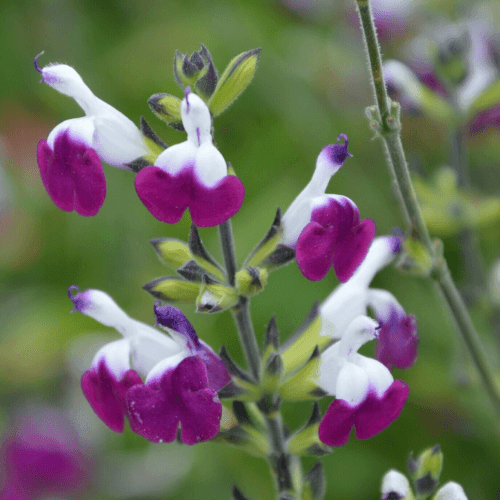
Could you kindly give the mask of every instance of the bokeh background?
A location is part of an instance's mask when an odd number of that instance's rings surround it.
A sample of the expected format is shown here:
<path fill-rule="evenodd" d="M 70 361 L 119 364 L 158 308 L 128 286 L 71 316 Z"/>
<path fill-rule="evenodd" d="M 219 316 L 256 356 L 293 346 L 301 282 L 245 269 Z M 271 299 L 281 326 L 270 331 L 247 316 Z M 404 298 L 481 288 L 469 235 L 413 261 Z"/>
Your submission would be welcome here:
<path fill-rule="evenodd" d="M 208 47 L 220 72 L 235 54 L 260 46 L 262 50 L 258 71 L 248 90 L 214 122 L 217 145 L 246 186 L 246 199 L 233 224 L 240 263 L 266 231 L 279 204 L 284 210 L 311 177 L 318 152 L 342 133 L 349 135 L 352 157 L 331 181 L 328 192 L 345 194 L 355 200 L 363 217 L 375 218 L 380 236 L 403 224 L 379 141 L 374 139 L 363 110 L 373 102 L 360 33 L 352 2 L 201 0 L 79 2 L 75 0 L 27 1 L 3 0 L 0 5 L 1 30 L 0 135 L 0 432 L 5 440 L 20 416 L 49 407 L 59 409 L 74 425 L 90 463 L 91 491 L 81 499 L 229 499 L 232 483 L 253 499 L 272 500 L 274 487 L 265 462 L 222 444 L 208 443 L 192 447 L 173 444 L 153 445 L 126 429 L 122 436 L 112 433 L 95 417 L 79 391 L 79 379 L 99 346 L 116 335 L 83 315 L 69 315 L 72 305 L 65 292 L 70 285 L 106 290 L 133 317 L 152 324 L 154 299 L 141 289 L 142 284 L 167 273 L 147 240 L 168 235 L 186 240 L 190 222 L 187 215 L 174 227 L 155 221 L 136 196 L 132 173 L 106 166 L 108 196 L 98 216 L 87 218 L 57 210 L 44 190 L 36 162 L 36 145 L 58 122 L 83 114 L 75 102 L 41 83 L 32 63 L 35 54 L 45 51 L 38 63 L 63 62 L 74 66 L 94 93 L 138 123 L 141 114 L 168 144 L 184 141 L 184 136 L 156 119 L 146 104 L 149 96 L 160 91 L 182 95 L 171 73 L 174 50 L 192 53 L 202 43 Z M 459 481 L 471 499 L 493 500 L 500 497 L 500 422 L 457 338 L 447 311 L 442 308 L 435 288 L 427 281 L 389 267 L 377 276 L 373 285 L 394 292 L 407 311 L 417 315 L 421 342 L 418 361 L 411 370 L 394 372 L 411 386 L 410 398 L 399 419 L 388 430 L 367 441 L 352 440 L 323 460 L 328 482 L 327 499 L 378 499 L 381 476 L 391 467 L 405 471 L 407 455 L 440 442 L 445 455 L 442 481 Z M 307 282 L 293 264 L 272 274 L 265 291 L 252 300 L 252 313 L 258 336 L 262 339 L 268 319 L 275 313 L 283 340 L 300 325 L 315 300 L 322 300 L 338 285 L 332 272 L 320 283 Z M 384 55 L 404 59 L 406 44 L 436 18 L 456 21 L 469 14 L 474 2 L 399 2 L 400 24 L 381 39 Z M 432 179 L 438 168 L 449 161 L 445 126 L 422 115 L 403 115 L 403 139 L 410 162 L 424 178 Z M 493 196 L 500 192 L 498 130 L 493 127 L 469 139 L 471 183 L 479 193 Z M 224 342 L 235 359 L 243 361 L 230 314 L 196 315 L 193 306 L 182 307 L 202 338 L 216 349 Z M 475 305 L 472 314 L 496 370 L 500 339 L 493 331 L 490 310 L 482 301 Z M 480 247 L 488 279 L 499 256 L 500 223 L 494 222 L 479 229 Z M 445 253 L 458 284 L 464 285 L 463 263 L 455 234 L 444 235 Z M 311 404 L 284 405 L 285 418 L 293 430 L 309 417 Z M 212 254 L 220 256 L 216 229 L 200 231 Z M 498 1 L 485 4 L 494 21 Z M 303 460 L 309 468 L 315 459 Z"/>

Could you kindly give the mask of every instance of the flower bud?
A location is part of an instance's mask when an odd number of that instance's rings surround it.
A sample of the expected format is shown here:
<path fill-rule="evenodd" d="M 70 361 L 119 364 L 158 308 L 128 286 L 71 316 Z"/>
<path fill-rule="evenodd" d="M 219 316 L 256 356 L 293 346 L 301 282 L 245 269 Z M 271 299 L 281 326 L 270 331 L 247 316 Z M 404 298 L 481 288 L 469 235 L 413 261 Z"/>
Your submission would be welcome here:
<path fill-rule="evenodd" d="M 237 272 L 235 277 L 236 283 L 236 288 L 239 294 L 245 296 L 255 295 L 261 291 L 267 283 L 268 275 L 267 270 L 256 267 L 248 267 Z"/>
<path fill-rule="evenodd" d="M 220 312 L 235 306 L 238 302 L 238 296 L 234 288 L 223 285 L 211 279 L 207 275 L 203 275 L 203 283 L 200 287 L 199 295 L 196 300 L 197 312 L 204 312 L 213 313 Z"/>
<path fill-rule="evenodd" d="M 437 445 L 422 452 L 417 459 L 414 459 L 411 453 L 408 462 L 408 468 L 414 483 L 415 490 L 417 495 L 427 496 L 431 494 L 437 486 L 442 469 L 443 461 L 443 454 L 439 445 Z"/>
<path fill-rule="evenodd" d="M 414 498 L 408 479 L 403 474 L 396 470 L 392 469 L 385 474 L 382 481 L 381 492 L 381 500 L 413 500 Z"/>

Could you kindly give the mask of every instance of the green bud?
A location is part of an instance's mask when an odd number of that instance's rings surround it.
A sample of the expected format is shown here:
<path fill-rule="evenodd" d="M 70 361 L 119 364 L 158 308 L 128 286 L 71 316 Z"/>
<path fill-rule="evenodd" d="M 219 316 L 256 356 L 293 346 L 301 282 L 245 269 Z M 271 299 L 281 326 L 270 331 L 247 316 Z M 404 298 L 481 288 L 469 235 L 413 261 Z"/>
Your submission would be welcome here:
<path fill-rule="evenodd" d="M 206 275 L 204 274 L 202 284 L 199 289 L 199 294 L 196 300 L 196 312 L 203 312 L 214 313 L 223 311 L 233 307 L 238 303 L 239 299 L 235 289 L 219 283 L 211 279 Z"/>
<path fill-rule="evenodd" d="M 239 295 L 248 296 L 254 295 L 260 292 L 267 283 L 268 276 L 268 272 L 264 269 L 253 267 L 248 267 L 237 272 L 235 276 L 235 285 Z"/>
<path fill-rule="evenodd" d="M 158 256 L 163 263 L 175 270 L 181 267 L 193 258 L 188 246 L 184 241 L 172 238 L 157 238 L 149 240 L 149 242 L 154 248 Z"/>
<path fill-rule="evenodd" d="M 174 277 L 162 277 L 154 280 L 144 285 L 143 288 L 144 289 L 156 298 L 168 302 L 193 303 L 196 301 L 199 294 L 200 288 L 199 284 L 187 282 L 180 278 Z"/>
<path fill-rule="evenodd" d="M 428 276 L 431 272 L 433 268 L 433 259 L 421 241 L 412 237 L 407 237 L 404 241 L 403 246 L 404 252 L 398 263 L 397 267 L 402 270 L 418 276 Z"/>
<path fill-rule="evenodd" d="M 172 127 L 183 132 L 184 128 L 182 123 L 181 110 L 181 99 L 175 96 L 165 93 L 159 93 L 149 97 L 148 103 L 151 109 L 155 114 L 158 117 Z"/>
<path fill-rule="evenodd" d="M 460 85 L 468 75 L 468 64 L 469 40 L 467 32 L 459 32 L 451 33 L 445 30 L 440 37 L 434 59 L 437 73 L 449 86 L 456 87 Z"/>
<path fill-rule="evenodd" d="M 236 56 L 229 64 L 221 76 L 218 82 L 214 92 L 209 101 L 208 106 L 213 115 L 216 116 L 223 112 L 245 89 L 252 79 L 255 73 L 261 49 L 254 49 Z"/>
<path fill-rule="evenodd" d="M 418 496 L 429 496 L 435 489 L 438 485 L 443 463 L 443 454 L 439 445 L 433 447 L 426 450 L 419 455 L 417 459 L 414 459 L 411 453 L 408 462 L 408 467 L 411 478 L 413 479 L 415 491 Z"/>

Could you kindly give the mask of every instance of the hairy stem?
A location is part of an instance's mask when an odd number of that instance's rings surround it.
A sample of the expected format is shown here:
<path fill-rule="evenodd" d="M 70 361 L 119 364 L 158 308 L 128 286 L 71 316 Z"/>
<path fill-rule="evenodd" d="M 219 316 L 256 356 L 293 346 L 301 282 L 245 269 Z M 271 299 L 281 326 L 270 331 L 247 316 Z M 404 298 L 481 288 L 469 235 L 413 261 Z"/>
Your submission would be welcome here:
<path fill-rule="evenodd" d="M 356 0 L 362 28 L 365 45 L 367 52 L 380 121 L 380 135 L 385 145 L 390 161 L 390 171 L 394 174 L 401 196 L 404 212 L 408 215 L 411 225 L 409 229 L 412 236 L 420 240 L 434 262 L 432 277 L 437 281 L 439 287 L 466 345 L 494 406 L 500 413 L 500 393 L 493 376 L 481 346 L 479 338 L 466 307 L 449 272 L 446 262 L 443 258 L 438 258 L 435 247 L 431 239 L 419 206 L 410 176 L 400 135 L 400 127 L 399 120 L 392 115 L 382 71 L 382 63 L 380 49 L 370 7 L 369 0 Z"/>

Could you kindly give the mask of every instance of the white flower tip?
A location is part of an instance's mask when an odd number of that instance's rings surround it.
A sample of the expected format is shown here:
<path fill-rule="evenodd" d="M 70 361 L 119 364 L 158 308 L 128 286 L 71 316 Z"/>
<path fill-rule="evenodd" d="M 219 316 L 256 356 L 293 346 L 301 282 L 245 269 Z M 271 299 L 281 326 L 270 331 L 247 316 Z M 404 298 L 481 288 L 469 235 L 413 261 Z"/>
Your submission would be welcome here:
<path fill-rule="evenodd" d="M 436 500 L 468 500 L 466 495 L 461 485 L 455 482 L 447 482 L 443 487 L 439 489 L 435 497 Z"/>
<path fill-rule="evenodd" d="M 202 99 L 197 95 L 190 92 L 190 87 L 187 86 L 185 96 L 181 104 L 181 113 L 183 125 L 188 135 L 188 138 L 191 139 L 199 146 L 208 139 L 211 141 L 211 117 L 209 109 Z"/>
<path fill-rule="evenodd" d="M 47 84 L 56 90 L 71 97 L 80 97 L 82 93 L 89 90 L 85 83 L 75 69 L 65 64 L 50 64 L 42 68 L 39 67 L 37 62 L 42 52 L 35 59 L 34 63 L 37 70 L 41 73 L 43 77 L 41 81 Z"/>
<path fill-rule="evenodd" d="M 410 485 L 408 479 L 403 474 L 396 470 L 392 469 L 385 474 L 382 480 L 381 492 L 382 496 L 381 495 L 382 500 L 386 500 L 390 498 L 398 498 L 402 499 L 406 498 L 409 494 L 410 490 Z"/>
<path fill-rule="evenodd" d="M 94 319 L 104 325 L 117 328 L 130 322 L 131 320 L 126 314 L 114 301 L 109 295 L 99 290 L 90 289 L 80 293 L 78 286 L 71 286 L 68 291 L 68 295 L 75 305 L 74 311 L 78 311 Z"/>
<path fill-rule="evenodd" d="M 383 71 L 386 83 L 392 86 L 405 97 L 410 99 L 410 100 L 415 106 L 420 104 L 421 96 L 422 86 L 414 72 L 409 67 L 397 60 L 386 60 L 383 65 Z"/>

